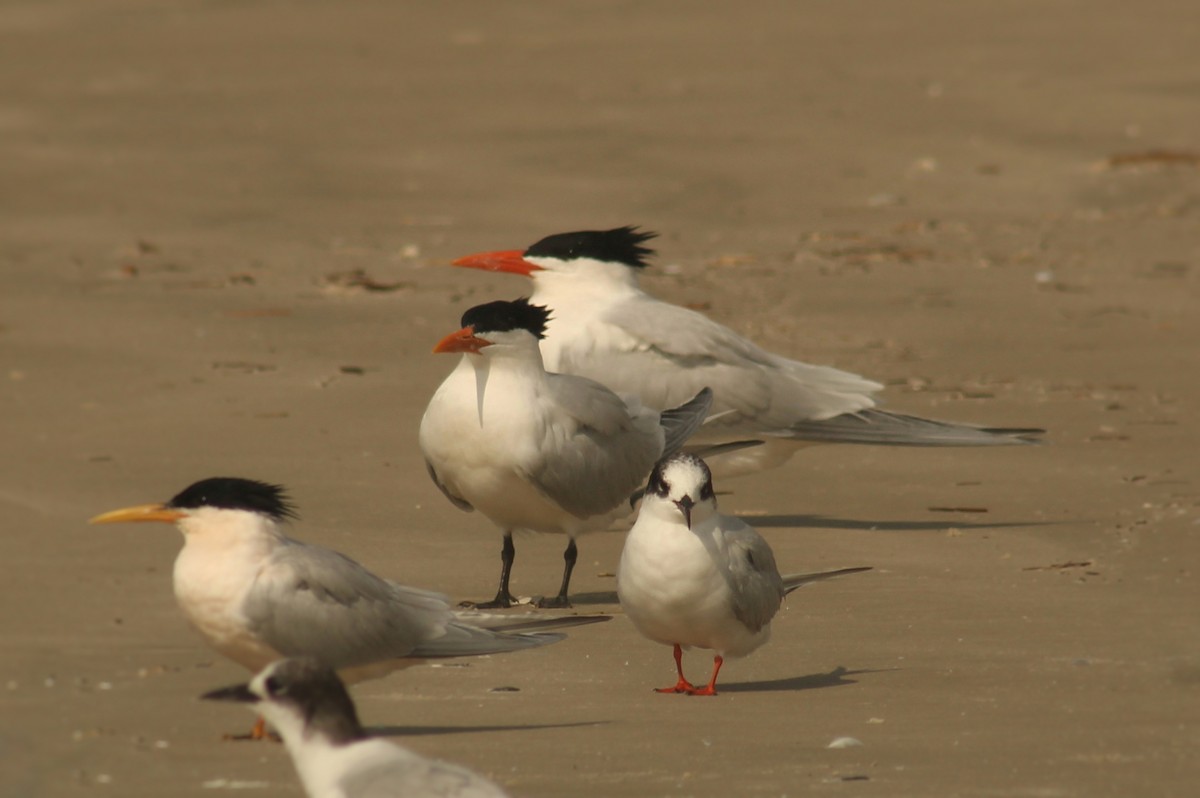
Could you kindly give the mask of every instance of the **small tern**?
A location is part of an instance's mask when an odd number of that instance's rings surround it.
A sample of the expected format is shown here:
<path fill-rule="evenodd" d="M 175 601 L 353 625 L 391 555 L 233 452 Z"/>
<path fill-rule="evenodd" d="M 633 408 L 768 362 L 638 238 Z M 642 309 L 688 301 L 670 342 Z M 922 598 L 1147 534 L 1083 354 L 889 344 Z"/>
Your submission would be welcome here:
<path fill-rule="evenodd" d="M 877 409 L 875 395 L 883 385 L 835 368 L 811 365 L 773 354 L 700 313 L 656 299 L 638 287 L 638 276 L 654 251 L 643 245 L 656 234 L 625 227 L 602 231 L 583 231 L 551 235 L 525 249 L 478 253 L 453 261 L 456 266 L 524 275 L 534 282 L 532 301 L 553 311 L 541 348 L 547 370 L 597 379 L 614 391 L 636 395 L 650 408 L 672 407 L 707 385 L 714 391 L 712 418 L 697 441 L 761 439 L 766 445 L 741 449 L 711 461 L 723 477 L 779 466 L 802 446 L 817 443 L 847 443 L 916 446 L 975 446 L 1029 443 L 1044 430 L 1029 428 L 991 428 L 937 421 Z"/>
<path fill-rule="evenodd" d="M 661 460 L 652 471 L 636 522 L 628 533 L 618 568 L 618 597 L 625 613 L 644 637 L 673 647 L 678 683 L 657 691 L 716 696 L 716 681 L 725 657 L 738 658 L 750 654 L 770 639 L 770 623 L 788 593 L 806 583 L 870 569 L 865 567 L 781 577 L 772 550 L 756 530 L 739 519 L 718 514 L 710 470 L 702 459 L 682 452 Z M 682 650 L 693 647 L 715 650 L 713 671 L 707 686 L 696 687 L 683 676 Z"/>
<path fill-rule="evenodd" d="M 538 346 L 548 320 L 547 309 L 524 300 L 492 302 L 469 309 L 462 318 L 462 328 L 439 341 L 434 353 L 463 353 L 461 361 L 433 395 L 420 424 L 419 443 L 434 482 L 455 505 L 466 510 L 477 509 L 503 530 L 501 579 L 495 599 L 477 607 L 509 607 L 514 600 L 508 586 L 515 553 L 513 530 L 565 534 L 569 537 L 561 586 L 556 598 L 542 601 L 541 606 L 569 606 L 568 586 L 577 555 L 576 536 L 601 528 L 630 512 L 630 500 L 659 458 L 678 450 L 705 420 L 712 393 L 705 388 L 679 407 L 661 412 L 644 407 L 634 398 L 623 398 L 591 379 L 546 372 Z"/>
<path fill-rule="evenodd" d="M 267 719 L 283 738 L 308 798 L 382 798 L 408 796 L 443 796 L 447 798 L 503 798 L 507 795 L 500 787 L 463 767 L 425 757 L 382 739 L 369 737 L 360 724 L 354 703 L 336 673 L 312 657 L 278 660 L 261 671 L 248 683 L 204 693 L 203 699 L 244 703 Z"/>
<path fill-rule="evenodd" d="M 172 580 L 176 599 L 188 621 L 214 650 L 254 672 L 283 657 L 311 655 L 338 671 L 348 683 L 375 678 L 426 659 L 499 653 L 545 645 L 562 639 L 564 635 L 536 630 L 600 620 L 604 615 L 532 620 L 527 616 L 455 612 L 443 594 L 406 586 L 380 577 L 342 554 L 287 537 L 280 526 L 297 515 L 282 487 L 249 479 L 218 477 L 197 481 L 167 502 L 123 508 L 91 518 L 93 524 L 152 521 L 174 523 L 184 535 L 184 545 L 175 562 Z M 260 739 L 266 730 L 260 722 L 249 736 Z"/>

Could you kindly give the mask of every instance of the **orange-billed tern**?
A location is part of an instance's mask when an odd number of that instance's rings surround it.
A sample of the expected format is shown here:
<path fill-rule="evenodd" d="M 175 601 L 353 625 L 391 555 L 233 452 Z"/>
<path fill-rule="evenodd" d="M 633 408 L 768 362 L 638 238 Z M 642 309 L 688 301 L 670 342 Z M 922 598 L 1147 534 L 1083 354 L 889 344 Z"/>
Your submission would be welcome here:
<path fill-rule="evenodd" d="M 623 398 L 591 379 L 546 372 L 538 347 L 548 318 L 546 309 L 523 300 L 494 302 L 472 308 L 463 315 L 460 329 L 438 342 L 434 353 L 463 353 L 460 363 L 435 392 L 420 424 L 419 443 L 434 482 L 457 507 L 478 510 L 504 531 L 501 579 L 495 598 L 479 607 L 506 607 L 513 602 L 508 583 L 515 552 L 512 536 L 514 529 L 569 535 L 563 577 L 557 597 L 542 602 L 542 606 L 568 606 L 568 586 L 577 555 L 575 538 L 582 533 L 604 528 L 630 510 L 629 500 L 661 456 L 676 451 L 705 420 L 712 393 L 703 388 L 682 406 L 661 412 L 644 407 L 635 398 Z"/>
<path fill-rule="evenodd" d="M 643 245 L 656 234 L 623 227 L 604 231 L 583 231 L 547 236 L 526 249 L 485 252 L 457 259 L 453 265 L 529 276 L 534 286 L 531 302 L 548 307 L 552 313 L 541 348 L 547 370 L 593 378 L 615 391 L 637 395 L 649 408 L 673 407 L 707 385 L 714 392 L 713 417 L 696 442 L 759 438 L 765 445 L 737 450 L 709 461 L 725 477 L 782 465 L 801 446 L 822 442 L 917 446 L 979 446 L 1029 443 L 1040 428 L 990 428 L 930 420 L 877 409 L 875 395 L 883 385 L 835 368 L 805 364 L 767 351 L 730 329 L 697 312 L 656 299 L 639 288 L 637 277 L 654 251 Z"/>

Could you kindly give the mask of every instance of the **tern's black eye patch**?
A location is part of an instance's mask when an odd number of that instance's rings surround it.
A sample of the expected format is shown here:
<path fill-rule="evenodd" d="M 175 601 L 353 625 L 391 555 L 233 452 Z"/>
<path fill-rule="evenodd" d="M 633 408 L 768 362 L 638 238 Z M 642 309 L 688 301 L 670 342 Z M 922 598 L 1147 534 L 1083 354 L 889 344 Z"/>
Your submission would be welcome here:
<path fill-rule="evenodd" d="M 519 329 L 527 330 L 537 338 L 544 338 L 546 325 L 551 313 L 545 306 L 531 305 L 526 297 L 513 301 L 497 301 L 473 307 L 464 313 L 461 320 L 461 327 L 472 327 L 476 334 L 491 332 L 504 332 Z"/>
<path fill-rule="evenodd" d="M 664 498 L 668 497 L 670 493 L 670 485 L 665 479 L 663 475 L 663 462 L 660 461 L 652 471 L 648 482 L 646 492 L 649 494 Z"/>
<path fill-rule="evenodd" d="M 166 506 L 177 509 L 198 509 L 202 507 L 250 511 L 264 514 L 276 520 L 297 517 L 295 510 L 282 486 L 241 478 L 218 477 L 202 480 L 191 485 L 170 500 Z"/>
<path fill-rule="evenodd" d="M 582 231 L 558 234 L 546 237 L 529 247 L 524 253 L 526 257 L 549 257 L 564 260 L 587 258 L 605 262 L 614 262 L 637 268 L 643 268 L 647 265 L 645 259 L 654 254 L 654 250 L 640 245 L 655 237 L 656 233 L 639 231 L 632 225 L 604 231 Z"/>

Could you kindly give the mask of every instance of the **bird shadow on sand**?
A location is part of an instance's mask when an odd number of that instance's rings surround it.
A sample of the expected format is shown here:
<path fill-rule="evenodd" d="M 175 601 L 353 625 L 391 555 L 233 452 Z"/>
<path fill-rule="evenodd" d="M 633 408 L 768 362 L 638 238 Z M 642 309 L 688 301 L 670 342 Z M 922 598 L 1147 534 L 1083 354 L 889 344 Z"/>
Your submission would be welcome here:
<path fill-rule="evenodd" d="M 614 605 L 619 603 L 618 596 L 616 591 L 596 591 L 592 592 L 574 593 L 569 597 L 572 605 L 576 607 L 583 605 Z"/>
<path fill-rule="evenodd" d="M 610 721 L 582 721 L 568 723 L 460 726 L 375 726 L 365 729 L 371 736 L 420 736 L 449 734 L 524 731 L 593 727 L 608 724 Z"/>
<path fill-rule="evenodd" d="M 872 531 L 919 531 L 978 530 L 1023 527 L 1046 526 L 1046 522 L 1023 521 L 982 523 L 960 520 L 925 520 L 891 521 L 846 519 L 817 515 L 742 515 L 737 517 L 748 524 L 762 528 L 815 528 Z"/>
<path fill-rule="evenodd" d="M 796 691 L 842 686 L 856 684 L 858 680 L 847 677 L 865 674 L 884 672 L 896 669 L 875 669 L 849 670 L 841 665 L 829 672 L 766 681 L 722 683 L 718 685 L 718 693 Z"/>

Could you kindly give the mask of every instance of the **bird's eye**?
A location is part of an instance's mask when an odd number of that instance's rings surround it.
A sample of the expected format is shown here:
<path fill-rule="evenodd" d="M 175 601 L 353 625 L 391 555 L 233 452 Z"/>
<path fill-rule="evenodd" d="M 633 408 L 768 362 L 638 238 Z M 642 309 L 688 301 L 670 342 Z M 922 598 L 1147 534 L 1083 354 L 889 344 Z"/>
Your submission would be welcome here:
<path fill-rule="evenodd" d="M 710 499 L 715 497 L 714 489 L 711 481 L 707 481 L 701 489 L 700 494 L 701 499 Z"/>
<path fill-rule="evenodd" d="M 264 683 L 264 685 L 269 695 L 277 695 L 283 691 L 284 685 L 276 678 L 272 676 L 267 678 Z"/>

